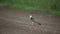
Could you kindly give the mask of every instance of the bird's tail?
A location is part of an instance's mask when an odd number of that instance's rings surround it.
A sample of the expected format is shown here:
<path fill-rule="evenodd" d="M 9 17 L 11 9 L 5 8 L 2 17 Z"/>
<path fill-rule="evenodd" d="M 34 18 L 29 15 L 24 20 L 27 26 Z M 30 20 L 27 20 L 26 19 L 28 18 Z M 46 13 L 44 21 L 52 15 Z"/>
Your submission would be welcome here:
<path fill-rule="evenodd" d="M 36 23 L 39 25 L 41 25 L 41 23 Z"/>

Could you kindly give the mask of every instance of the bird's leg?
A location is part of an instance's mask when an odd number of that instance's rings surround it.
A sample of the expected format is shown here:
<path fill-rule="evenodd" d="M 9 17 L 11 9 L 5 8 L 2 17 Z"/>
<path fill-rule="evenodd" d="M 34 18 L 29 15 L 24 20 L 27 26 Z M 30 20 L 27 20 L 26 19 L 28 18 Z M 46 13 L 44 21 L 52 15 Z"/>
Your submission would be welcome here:
<path fill-rule="evenodd" d="M 32 23 L 32 27 L 34 25 L 33 21 Z"/>

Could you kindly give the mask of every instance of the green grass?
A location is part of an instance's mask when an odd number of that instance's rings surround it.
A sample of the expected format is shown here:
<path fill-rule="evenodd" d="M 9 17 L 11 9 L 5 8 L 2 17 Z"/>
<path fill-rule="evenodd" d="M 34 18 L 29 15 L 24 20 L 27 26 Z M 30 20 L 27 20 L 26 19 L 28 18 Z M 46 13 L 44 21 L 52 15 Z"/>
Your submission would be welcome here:
<path fill-rule="evenodd" d="M 60 15 L 60 11 L 55 11 L 55 10 L 54 11 L 51 9 L 51 5 L 52 7 L 55 7 L 53 6 L 55 2 L 55 0 L 53 0 L 53 1 L 52 0 L 0 0 L 0 4 L 6 5 L 6 6 L 15 7 L 16 8 L 24 9 L 24 10 L 40 10 L 41 11 L 42 10 L 42 11 L 45 11 L 45 10 L 50 11 L 50 13 L 55 15 Z M 52 2 L 51 2 L 52 1 Z"/>
<path fill-rule="evenodd" d="M 60 11 L 52 10 L 51 9 L 50 13 L 56 16 L 60 16 Z"/>

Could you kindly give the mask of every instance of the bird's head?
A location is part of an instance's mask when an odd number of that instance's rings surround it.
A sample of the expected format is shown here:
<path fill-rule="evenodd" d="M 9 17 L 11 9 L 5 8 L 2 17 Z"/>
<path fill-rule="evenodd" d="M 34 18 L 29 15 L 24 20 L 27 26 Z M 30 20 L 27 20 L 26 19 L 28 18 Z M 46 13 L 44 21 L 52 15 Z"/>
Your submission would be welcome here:
<path fill-rule="evenodd" d="M 29 15 L 29 18 L 32 18 L 32 15 Z"/>

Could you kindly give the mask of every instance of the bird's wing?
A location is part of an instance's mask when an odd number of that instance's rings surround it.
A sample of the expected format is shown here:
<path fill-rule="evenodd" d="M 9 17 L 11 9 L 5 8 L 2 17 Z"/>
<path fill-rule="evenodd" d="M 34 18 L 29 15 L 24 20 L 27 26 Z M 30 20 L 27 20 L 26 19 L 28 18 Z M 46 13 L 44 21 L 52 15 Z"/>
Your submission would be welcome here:
<path fill-rule="evenodd" d="M 31 19 L 33 22 L 38 24 L 41 25 L 40 23 L 33 18 L 34 19 Z"/>

